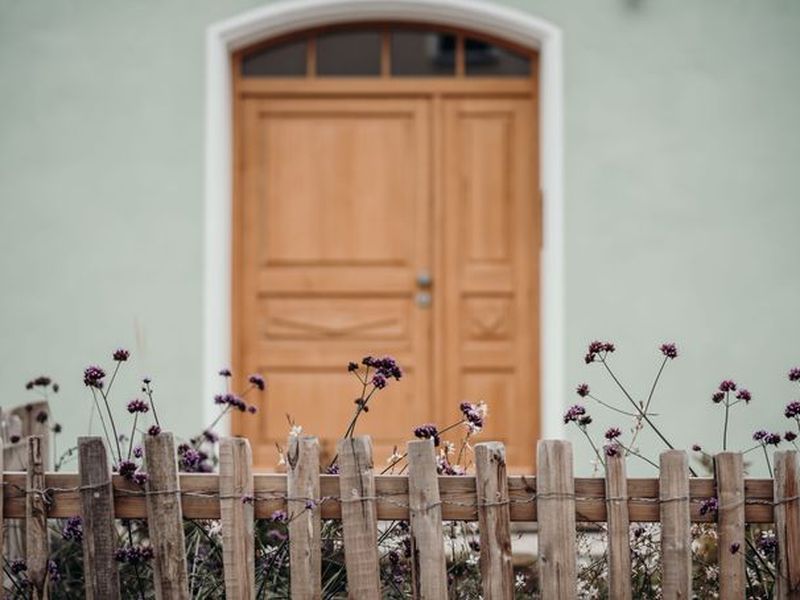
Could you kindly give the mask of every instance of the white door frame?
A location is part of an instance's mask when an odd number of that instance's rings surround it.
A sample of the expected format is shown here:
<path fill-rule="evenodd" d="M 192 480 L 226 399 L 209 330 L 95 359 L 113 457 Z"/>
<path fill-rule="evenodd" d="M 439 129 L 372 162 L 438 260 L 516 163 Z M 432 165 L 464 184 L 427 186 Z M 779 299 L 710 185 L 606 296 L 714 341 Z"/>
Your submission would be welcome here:
<path fill-rule="evenodd" d="M 415 21 L 479 31 L 538 51 L 540 58 L 539 170 L 542 189 L 543 243 L 541 254 L 540 304 L 541 436 L 545 438 L 563 437 L 562 413 L 564 380 L 563 207 L 563 149 L 562 46 L 560 29 L 549 22 L 520 11 L 478 0 L 288 0 L 269 4 L 212 25 L 206 31 L 205 193 L 203 416 L 208 424 L 216 413 L 212 398 L 219 390 L 218 370 L 231 362 L 232 220 L 232 117 L 231 52 L 256 42 L 293 31 L 322 25 L 359 21 Z"/>

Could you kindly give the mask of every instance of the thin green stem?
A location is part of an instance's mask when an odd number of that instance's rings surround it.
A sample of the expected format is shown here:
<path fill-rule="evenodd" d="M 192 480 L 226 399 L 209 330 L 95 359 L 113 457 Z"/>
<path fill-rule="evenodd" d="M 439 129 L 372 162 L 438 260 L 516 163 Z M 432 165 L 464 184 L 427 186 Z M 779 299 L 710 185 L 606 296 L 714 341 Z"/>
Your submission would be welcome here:
<path fill-rule="evenodd" d="M 766 464 L 768 469 L 769 475 L 771 479 L 774 478 L 773 471 L 770 463 L 769 456 L 767 451 L 766 444 L 761 443 Z"/>
<path fill-rule="evenodd" d="M 647 413 L 656 389 L 658 382 L 667 362 L 669 359 L 665 356 L 663 360 L 655 378 L 652 385 L 646 402 L 645 401 L 644 412 Z"/>
<path fill-rule="evenodd" d="M 723 444 L 722 442 L 723 451 L 726 451 L 727 447 L 727 437 L 729 418 L 730 405 L 728 401 L 729 392 L 726 392 L 725 407 L 724 423 L 723 432 Z"/>

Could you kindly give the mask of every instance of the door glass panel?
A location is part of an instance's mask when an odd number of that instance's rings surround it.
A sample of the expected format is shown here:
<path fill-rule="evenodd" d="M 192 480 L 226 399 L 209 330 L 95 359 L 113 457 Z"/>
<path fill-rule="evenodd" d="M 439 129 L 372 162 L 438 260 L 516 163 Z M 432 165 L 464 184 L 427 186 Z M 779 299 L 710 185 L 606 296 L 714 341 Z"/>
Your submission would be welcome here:
<path fill-rule="evenodd" d="M 266 47 L 244 56 L 241 63 L 241 74 L 246 77 L 261 76 L 306 76 L 306 61 L 307 39 L 299 39 Z"/>
<path fill-rule="evenodd" d="M 453 76 L 455 71 L 455 38 L 453 34 L 432 31 L 418 30 L 396 30 L 391 33 L 391 75 L 396 76 Z"/>
<path fill-rule="evenodd" d="M 317 74 L 321 76 L 376 76 L 380 74 L 381 35 L 375 31 L 352 30 L 348 31 L 338 31 L 320 34 L 317 40 Z"/>
<path fill-rule="evenodd" d="M 467 38 L 465 42 L 465 72 L 467 76 L 527 76 L 531 74 L 531 66 L 529 57 L 485 41 Z"/>

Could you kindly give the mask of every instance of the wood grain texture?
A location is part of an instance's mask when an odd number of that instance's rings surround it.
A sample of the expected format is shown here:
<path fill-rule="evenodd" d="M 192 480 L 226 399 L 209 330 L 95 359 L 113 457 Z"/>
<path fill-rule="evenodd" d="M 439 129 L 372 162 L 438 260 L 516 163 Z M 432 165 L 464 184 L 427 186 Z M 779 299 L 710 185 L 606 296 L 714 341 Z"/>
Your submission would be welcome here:
<path fill-rule="evenodd" d="M 218 475 L 212 474 L 196 474 L 182 473 L 180 477 L 181 490 L 192 493 L 181 498 L 184 517 L 188 519 L 220 519 Z M 444 520 L 478 521 L 477 504 L 470 505 L 469 500 L 475 498 L 476 491 L 475 478 L 471 476 L 457 477 L 439 476 L 439 484 Z M 408 478 L 401 475 L 376 475 L 377 511 L 379 520 L 408 519 L 409 513 L 405 504 L 408 493 Z M 652 478 L 627 478 L 630 522 L 658 522 L 660 517 L 659 499 L 659 480 Z M 575 478 L 575 512 L 577 522 L 602 522 L 607 519 L 604 478 Z M 77 473 L 59 473 L 45 474 L 46 487 L 52 488 L 52 502 L 49 512 L 51 519 L 80 515 L 79 477 Z M 254 475 L 256 496 L 262 497 L 255 504 L 256 519 L 269 518 L 275 510 L 286 510 L 287 479 L 285 474 L 263 473 Z M 747 523 L 773 524 L 773 479 L 745 479 L 746 506 L 745 513 Z M 511 522 L 531 522 L 537 520 L 537 506 L 531 499 L 537 488 L 536 476 L 508 476 Z M 147 518 L 144 490 L 114 474 L 115 510 L 117 518 Z M 25 472 L 5 471 L 4 514 L 5 519 L 25 519 Z M 712 523 L 716 520 L 712 514 L 699 514 L 700 501 L 716 494 L 715 479 L 698 478 L 690 480 L 691 522 Z M 321 496 L 328 498 L 321 506 L 322 519 L 341 519 L 341 505 L 337 500 L 339 493 L 339 477 L 335 475 L 320 475 Z M 380 499 L 387 496 L 391 501 Z"/>
<path fill-rule="evenodd" d="M 447 600 L 447 580 L 441 507 L 434 445 L 431 439 L 408 442 L 407 446 L 411 548 L 412 556 L 412 586 L 414 598 L 422 600 Z"/>
<path fill-rule="evenodd" d="M 3 507 L 5 544 L 5 560 L 25 559 L 25 531 L 26 497 L 24 492 L 26 484 L 27 456 L 28 452 L 27 438 L 13 443 L 6 443 L 3 448 L 4 476 L 4 485 L 2 490 L 4 497 Z M 9 505 L 9 495 L 14 495 L 15 500 Z M 14 471 L 22 472 L 15 475 L 9 475 Z M 75 479 L 77 484 L 77 475 L 73 475 Z"/>
<path fill-rule="evenodd" d="M 27 492 L 26 515 L 26 551 L 27 573 L 28 578 L 31 583 L 31 596 L 37 600 L 49 598 L 48 570 L 49 546 L 47 527 L 47 503 L 44 495 L 45 485 L 44 469 L 42 451 L 42 439 L 38 436 L 27 437 L 28 445 L 28 464 L 26 488 Z"/>
<path fill-rule="evenodd" d="M 572 447 L 569 442 L 557 440 L 543 440 L 538 443 L 537 462 L 537 505 L 539 528 L 539 554 L 538 561 L 542 600 L 565 600 L 575 598 L 577 589 L 576 576 L 576 544 L 575 513 Z"/>
<path fill-rule="evenodd" d="M 5 553 L 5 521 L 3 517 L 3 494 L 0 494 L 0 565 L 4 565 L 6 556 Z M 5 452 L 4 454 L 5 445 L 4 440 L 0 436 L 0 490 L 4 487 L 5 483 L 4 476 L 4 462 Z M 0 569 L 0 590 L 3 590 L 4 582 L 4 569 Z M 2 411 L 0 408 L 0 419 L 2 416 Z"/>
<path fill-rule="evenodd" d="M 101 437 L 78 437 L 79 470 L 81 487 L 81 514 L 83 533 L 82 539 L 84 563 L 85 597 L 89 600 L 112 600 L 120 597 L 120 585 L 118 568 L 114 555 L 116 548 L 116 537 L 113 490 L 111 483 L 111 469 L 105 445 Z"/>
<path fill-rule="evenodd" d="M 800 492 L 800 454 L 796 451 L 774 452 L 774 475 L 775 523 L 778 548 L 778 558 L 776 582 L 776 599 L 781 600 L 800 600 L 800 501 L 797 496 Z"/>
<path fill-rule="evenodd" d="M 153 567 L 154 573 L 154 587 L 157 600 L 189 600 L 188 580 L 182 510 L 175 448 L 173 436 L 170 432 L 162 432 L 155 436 L 148 435 L 144 436 L 145 460 L 149 479 L 146 486 L 146 499 L 148 528 L 154 553 Z M 215 483 L 219 484 L 218 477 L 214 477 Z"/>
<path fill-rule="evenodd" d="M 291 598 L 299 600 L 319 600 L 321 596 L 321 540 L 320 473 L 319 443 L 317 438 L 309 436 L 290 436 L 287 445 L 287 489 L 289 498 L 287 506 L 290 552 L 291 578 Z"/>
<path fill-rule="evenodd" d="M 632 596 L 631 582 L 630 525 L 628 506 L 628 496 L 625 458 L 621 453 L 614 456 L 606 456 L 606 501 L 608 532 L 608 561 L 609 591 L 610 597 L 616 600 L 631 600 Z"/>
<path fill-rule="evenodd" d="M 494 442 L 484 442 L 476 445 L 474 450 L 480 543 L 480 565 L 484 599 L 489 600 L 500 600 L 514 598 L 514 580 L 511 549 L 509 504 L 507 484 L 505 449 L 502 443 Z"/>
<path fill-rule="evenodd" d="M 219 456 L 220 460 L 219 484 L 224 573 L 226 597 L 244 600 L 254 600 L 256 595 L 255 580 L 255 561 L 254 512 L 253 501 L 243 501 L 245 496 L 253 497 L 252 456 L 249 441 L 243 438 L 233 438 L 227 437 L 220 440 Z"/>
<path fill-rule="evenodd" d="M 671 450 L 660 454 L 660 499 L 661 513 L 662 593 L 665 600 L 681 599 L 686 600 L 691 599 L 691 543 L 689 497 L 689 475 L 687 454 L 683 451 Z"/>
<path fill-rule="evenodd" d="M 718 535 L 718 557 L 720 569 L 720 599 L 743 600 L 746 592 L 745 555 L 746 546 L 745 535 L 745 519 L 743 462 L 742 453 L 724 452 L 716 455 L 714 461 L 719 506 L 717 531 Z"/>
<path fill-rule="evenodd" d="M 17 406 L 10 409 L 9 413 L 19 418 L 21 426 L 20 434 L 23 438 L 34 435 L 40 437 L 41 441 L 41 452 L 44 466 L 47 471 L 52 465 L 52 460 L 50 454 L 50 438 L 51 434 L 50 427 L 50 411 L 49 402 L 43 400 Z"/>
<path fill-rule="evenodd" d="M 371 442 L 368 435 L 339 440 L 337 448 L 340 471 L 339 477 L 343 534 L 348 585 L 348 597 L 352 600 L 379 600 L 381 596 L 377 542 L 377 516 Z"/>

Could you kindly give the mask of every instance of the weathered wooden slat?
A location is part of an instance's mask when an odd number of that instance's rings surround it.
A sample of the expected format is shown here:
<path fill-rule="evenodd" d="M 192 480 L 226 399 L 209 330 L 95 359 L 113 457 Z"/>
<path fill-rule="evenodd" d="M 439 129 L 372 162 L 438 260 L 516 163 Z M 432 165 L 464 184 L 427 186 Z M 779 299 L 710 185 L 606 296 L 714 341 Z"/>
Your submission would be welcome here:
<path fill-rule="evenodd" d="M 321 521 L 319 501 L 320 497 L 320 475 L 319 442 L 316 437 L 306 436 L 290 436 L 287 445 L 287 489 L 289 498 L 287 512 L 289 519 L 289 534 L 291 577 L 291 597 L 300 600 L 319 600 L 321 596 Z"/>
<path fill-rule="evenodd" d="M 689 475 L 687 455 L 684 451 L 670 450 L 660 454 L 660 485 L 661 520 L 662 592 L 664 600 L 685 599 L 691 598 L 691 545 L 689 495 Z"/>
<path fill-rule="evenodd" d="M 181 490 L 192 493 L 182 497 L 183 512 L 186 519 L 220 519 L 217 474 L 180 474 Z M 468 504 L 475 499 L 475 478 L 470 476 L 460 477 L 440 476 L 439 482 L 444 520 L 478 521 L 477 508 Z M 77 473 L 46 473 L 46 486 L 52 489 L 52 503 L 49 514 L 52 519 L 80 515 L 79 479 Z M 628 478 L 629 514 L 631 522 L 658 522 L 660 515 L 658 499 L 659 479 Z M 390 497 L 392 501 L 378 499 L 377 508 L 379 520 L 409 519 L 408 509 L 403 505 L 408 495 L 408 478 L 400 475 L 375 475 L 377 496 Z M 575 478 L 576 520 L 582 522 L 602 522 L 606 520 L 604 478 Z M 254 479 L 255 495 L 260 498 L 274 496 L 274 499 L 261 499 L 255 503 L 256 519 L 268 518 L 276 510 L 286 510 L 286 476 L 282 474 L 255 474 Z M 773 481 L 769 479 L 745 479 L 746 506 L 745 511 L 747 523 L 773 523 Z M 525 522 L 537 521 L 536 505 L 530 501 L 536 490 L 536 476 L 508 476 L 511 520 Z M 115 510 L 117 518 L 135 519 L 147 518 L 144 494 L 141 488 L 114 474 Z M 5 472 L 4 515 L 6 519 L 25 519 L 25 472 Z M 715 481 L 707 477 L 690 480 L 692 522 L 714 522 L 714 515 L 699 515 L 700 501 L 715 494 Z M 335 475 L 320 475 L 321 497 L 339 497 L 339 478 Z M 341 517 L 340 503 L 329 499 L 320 506 L 322 519 L 337 519 Z"/>
<path fill-rule="evenodd" d="M 407 442 L 410 523 L 412 562 L 412 586 L 414 598 L 421 600 L 447 600 L 447 581 L 442 518 L 434 444 L 431 439 Z"/>
<path fill-rule="evenodd" d="M 120 597 L 120 589 L 119 574 L 114 555 L 116 548 L 116 538 L 113 493 L 111 482 L 111 470 L 104 442 L 101 437 L 79 437 L 78 441 L 80 482 L 81 486 L 84 570 L 85 588 L 85 597 L 90 600 L 112 600 Z"/>
<path fill-rule="evenodd" d="M 743 462 L 741 453 L 724 452 L 716 455 L 714 460 L 717 485 L 717 496 L 719 505 L 718 518 L 718 557 L 720 568 L 720 597 L 727 600 L 744 599 L 746 590 L 745 567 L 745 519 Z"/>
<path fill-rule="evenodd" d="M 5 565 L 5 524 L 3 516 L 3 494 L 0 494 L 0 565 Z M 1 436 L 0 438 L 0 490 L 4 487 L 5 483 L 4 478 L 4 451 L 5 445 Z M 0 590 L 4 590 L 4 569 L 0 569 Z M 0 418 L 2 418 L 2 411 L 0 408 Z"/>
<path fill-rule="evenodd" d="M 340 471 L 339 476 L 343 534 L 348 585 L 348 597 L 352 600 L 379 600 L 381 596 L 377 542 L 377 515 L 371 441 L 368 435 L 340 440 L 337 446 Z"/>
<path fill-rule="evenodd" d="M 631 581 L 631 563 L 629 529 L 628 496 L 625 457 L 619 453 L 613 456 L 606 456 L 606 475 L 605 480 L 606 488 L 607 526 L 608 530 L 609 590 L 610 597 L 619 600 L 630 600 L 632 596 Z"/>
<path fill-rule="evenodd" d="M 17 406 L 10 409 L 9 413 L 19 418 L 19 422 L 21 427 L 21 434 L 24 438 L 30 436 L 39 436 L 41 440 L 41 451 L 45 470 L 51 467 L 52 460 L 50 454 L 50 410 L 48 401 L 44 400 Z"/>
<path fill-rule="evenodd" d="M 149 479 L 146 486 L 146 498 L 148 529 L 154 553 L 153 567 L 154 573 L 154 587 L 157 600 L 189 600 L 189 595 L 185 545 L 176 457 L 173 435 L 168 432 L 162 432 L 155 436 L 145 435 L 145 461 Z"/>
<path fill-rule="evenodd" d="M 778 551 L 778 558 L 776 582 L 776 600 L 800 600 L 800 498 L 800 454 L 796 451 L 774 452 L 774 476 L 775 522 Z"/>
<path fill-rule="evenodd" d="M 497 442 L 484 442 L 476 445 L 474 449 L 480 544 L 480 565 L 484 598 L 488 600 L 501 600 L 513 598 L 514 592 L 514 580 L 511 549 L 509 504 L 504 445 Z"/>
<path fill-rule="evenodd" d="M 27 474 L 27 439 L 4 445 L 3 456 L 4 467 L 5 471 L 3 491 L 4 498 L 3 507 L 5 542 L 5 560 L 25 559 L 25 527 L 26 499 L 25 490 Z M 14 506 L 9 506 L 9 496 L 15 496 Z M 14 475 L 9 475 L 10 471 L 21 471 Z"/>
<path fill-rule="evenodd" d="M 26 551 L 27 575 L 31 585 L 32 598 L 37 600 L 49 598 L 48 569 L 49 545 L 47 527 L 47 505 L 44 493 L 45 483 L 41 438 L 37 436 L 32 436 L 28 438 L 28 453 L 26 521 Z"/>
<path fill-rule="evenodd" d="M 575 511 L 572 446 L 569 442 L 557 440 L 543 440 L 538 443 L 537 454 L 537 474 L 538 480 L 537 503 L 539 530 L 539 555 L 538 559 L 541 596 L 542 600 L 561 600 L 574 599 L 577 593 L 576 570 L 576 515 Z"/>
<path fill-rule="evenodd" d="M 246 496 L 252 498 L 253 494 L 252 454 L 249 442 L 244 438 L 224 438 L 220 441 L 219 454 L 220 465 L 219 484 L 225 588 L 227 598 L 248 599 L 254 600 L 256 593 L 255 583 L 254 510 L 252 501 L 244 501 Z"/>

